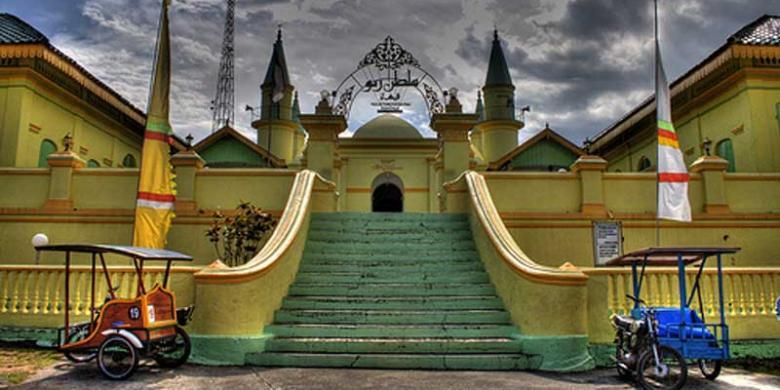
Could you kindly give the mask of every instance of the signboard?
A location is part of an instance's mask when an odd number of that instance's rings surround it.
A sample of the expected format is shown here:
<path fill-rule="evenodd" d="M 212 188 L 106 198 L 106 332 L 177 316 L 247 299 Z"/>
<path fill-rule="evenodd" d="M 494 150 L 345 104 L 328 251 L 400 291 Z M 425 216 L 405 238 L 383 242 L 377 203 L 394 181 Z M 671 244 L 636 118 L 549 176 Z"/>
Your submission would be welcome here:
<path fill-rule="evenodd" d="M 622 255 L 622 227 L 620 222 L 612 221 L 594 221 L 593 228 L 594 256 L 597 265 L 604 265 L 608 260 Z"/>

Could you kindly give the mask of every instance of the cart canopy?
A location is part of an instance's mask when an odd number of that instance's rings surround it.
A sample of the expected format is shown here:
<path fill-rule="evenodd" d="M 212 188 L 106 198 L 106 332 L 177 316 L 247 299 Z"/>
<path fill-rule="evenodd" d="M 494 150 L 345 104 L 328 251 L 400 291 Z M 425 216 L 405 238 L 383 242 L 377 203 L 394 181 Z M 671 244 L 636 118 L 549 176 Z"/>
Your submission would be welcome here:
<path fill-rule="evenodd" d="M 742 248 L 736 247 L 650 247 L 628 253 L 610 260 L 605 263 L 609 266 L 622 266 L 647 261 L 646 266 L 676 266 L 678 262 L 678 258 L 681 257 L 685 265 L 697 262 L 707 257 L 722 254 L 732 254 L 737 252 Z"/>
<path fill-rule="evenodd" d="M 144 261 L 148 260 L 155 261 L 159 260 L 188 261 L 192 261 L 193 257 L 181 253 L 164 249 L 156 249 L 139 247 L 115 245 L 93 244 L 60 244 L 56 245 L 45 245 L 34 248 L 39 251 L 86 253 L 96 254 L 105 253 L 111 253 L 134 258 Z"/>

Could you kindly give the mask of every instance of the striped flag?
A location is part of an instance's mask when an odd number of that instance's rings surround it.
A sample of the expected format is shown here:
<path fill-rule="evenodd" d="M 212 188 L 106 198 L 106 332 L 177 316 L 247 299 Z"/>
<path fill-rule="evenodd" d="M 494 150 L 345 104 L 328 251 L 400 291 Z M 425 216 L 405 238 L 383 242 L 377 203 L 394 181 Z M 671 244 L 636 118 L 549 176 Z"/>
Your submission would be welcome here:
<path fill-rule="evenodd" d="M 657 178 L 658 176 L 657 213 L 657 218 L 687 222 L 691 222 L 691 214 L 688 196 L 688 184 L 689 178 L 686 165 L 680 150 L 678 138 L 672 122 L 669 85 L 664 71 L 661 57 L 660 46 L 656 39 L 656 95 L 658 138 L 658 149 L 657 153 L 658 161 Z"/>
<path fill-rule="evenodd" d="M 133 245 L 141 247 L 161 248 L 165 246 L 167 233 L 174 215 L 173 211 L 175 199 L 175 194 L 172 169 L 169 156 L 173 132 L 169 122 L 170 64 L 170 43 L 168 23 L 168 10 L 171 0 L 163 0 L 156 55 L 143 146 L 135 215 Z"/>

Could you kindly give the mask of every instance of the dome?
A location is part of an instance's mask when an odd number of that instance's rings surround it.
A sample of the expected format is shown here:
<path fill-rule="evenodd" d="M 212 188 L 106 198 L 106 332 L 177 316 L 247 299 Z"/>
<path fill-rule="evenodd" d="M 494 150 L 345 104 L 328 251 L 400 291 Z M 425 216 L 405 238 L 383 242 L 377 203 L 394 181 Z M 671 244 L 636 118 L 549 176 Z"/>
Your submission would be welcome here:
<path fill-rule="evenodd" d="M 352 138 L 361 139 L 422 139 L 422 136 L 415 127 L 405 120 L 397 116 L 390 114 L 381 114 L 357 129 Z"/>

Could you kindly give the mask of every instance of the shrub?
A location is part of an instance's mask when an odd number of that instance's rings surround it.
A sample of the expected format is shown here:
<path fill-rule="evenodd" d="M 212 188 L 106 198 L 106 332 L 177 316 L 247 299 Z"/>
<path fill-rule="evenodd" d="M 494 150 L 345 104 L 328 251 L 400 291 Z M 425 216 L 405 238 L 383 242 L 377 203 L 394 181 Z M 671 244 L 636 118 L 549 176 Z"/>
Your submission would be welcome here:
<path fill-rule="evenodd" d="M 244 264 L 257 254 L 267 240 L 268 234 L 274 228 L 276 221 L 270 214 L 263 211 L 249 202 L 243 202 L 237 206 L 232 216 L 226 216 L 219 212 L 214 213 L 214 221 L 211 228 L 207 230 L 206 235 L 214 246 L 218 258 L 228 266 L 233 267 Z"/>

